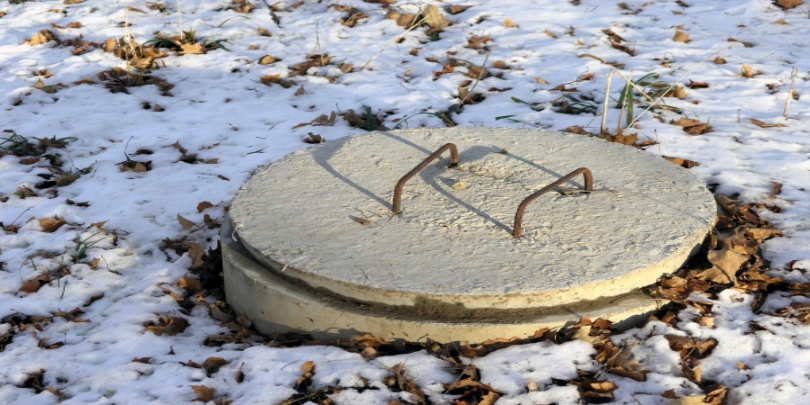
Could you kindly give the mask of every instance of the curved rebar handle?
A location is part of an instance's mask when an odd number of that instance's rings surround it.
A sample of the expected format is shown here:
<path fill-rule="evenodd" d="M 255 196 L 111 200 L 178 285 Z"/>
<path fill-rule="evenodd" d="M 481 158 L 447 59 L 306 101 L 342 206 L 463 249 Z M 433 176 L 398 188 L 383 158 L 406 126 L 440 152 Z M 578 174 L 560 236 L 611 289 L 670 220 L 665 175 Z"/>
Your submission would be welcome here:
<path fill-rule="evenodd" d="M 562 178 L 543 188 L 532 194 L 523 200 L 519 206 L 515 215 L 515 218 L 513 230 L 513 238 L 520 238 L 521 236 L 522 221 L 523 215 L 527 207 L 533 200 L 550 191 L 580 174 L 584 175 L 585 186 L 584 190 L 589 192 L 593 190 L 593 176 L 590 170 L 584 167 L 575 170 Z"/>
<path fill-rule="evenodd" d="M 452 143 L 447 143 L 437 150 L 399 180 L 395 187 L 393 199 L 393 213 L 398 214 L 402 212 L 401 201 L 402 193 L 404 186 L 407 181 L 430 163 L 441 155 L 445 150 L 450 149 L 451 161 L 449 167 L 453 168 L 458 166 L 458 153 L 456 145 Z"/>

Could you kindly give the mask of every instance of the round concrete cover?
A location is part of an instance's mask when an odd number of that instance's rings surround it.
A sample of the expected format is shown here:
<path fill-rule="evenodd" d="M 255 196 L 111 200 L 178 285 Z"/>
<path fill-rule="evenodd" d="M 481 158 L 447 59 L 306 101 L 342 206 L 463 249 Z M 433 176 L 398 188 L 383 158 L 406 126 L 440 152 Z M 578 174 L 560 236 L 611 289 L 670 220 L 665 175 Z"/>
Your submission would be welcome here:
<path fill-rule="evenodd" d="M 714 223 L 716 204 L 704 184 L 687 171 L 651 153 L 586 136 L 538 130 L 478 128 L 453 128 L 380 132 L 330 141 L 284 157 L 250 179 L 235 196 L 230 211 L 236 236 L 256 259 L 283 276 L 340 297 L 375 304 L 415 306 L 446 305 L 508 309 L 555 306 L 619 295 L 653 282 L 664 273 L 676 270 L 701 242 Z M 514 214 L 522 199 L 580 167 L 588 167 L 594 175 L 594 193 L 549 192 L 530 204 L 523 219 L 523 238 L 512 238 Z M 449 141 L 457 145 L 460 157 L 458 168 L 448 168 L 450 153 L 445 153 L 406 183 L 402 202 L 403 212 L 395 216 L 390 207 L 396 181 Z M 584 187 L 581 175 L 560 187 L 574 190 Z"/>

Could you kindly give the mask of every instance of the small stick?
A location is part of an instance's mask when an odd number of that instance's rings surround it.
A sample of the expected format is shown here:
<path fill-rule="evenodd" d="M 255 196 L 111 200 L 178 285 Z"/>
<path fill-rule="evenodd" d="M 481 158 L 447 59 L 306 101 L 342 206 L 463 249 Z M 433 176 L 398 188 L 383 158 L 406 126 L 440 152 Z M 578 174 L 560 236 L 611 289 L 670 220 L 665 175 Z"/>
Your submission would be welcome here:
<path fill-rule="evenodd" d="M 182 42 L 183 37 L 182 20 L 182 13 L 181 4 L 180 0 L 177 0 L 178 12 L 178 20 L 179 36 Z"/>
<path fill-rule="evenodd" d="M 798 68 L 793 67 L 791 75 L 791 84 L 790 89 L 788 93 L 784 110 L 783 116 L 787 117 L 789 113 L 789 109 L 791 101 L 793 98 L 794 87 L 795 83 L 795 79 L 798 73 Z"/>
<path fill-rule="evenodd" d="M 615 69 L 611 68 L 607 80 L 603 110 L 601 125 L 600 134 L 603 134 L 607 132 L 606 126 L 606 122 L 608 114 L 608 107 L 610 90 L 612 82 L 614 70 Z"/>
<path fill-rule="evenodd" d="M 461 106 L 463 107 L 464 103 L 468 98 L 472 96 L 473 93 L 481 78 L 486 70 L 486 64 L 488 60 L 489 56 L 489 53 L 487 53 L 484 62 L 480 71 L 470 91 L 465 98 L 461 100 Z"/>
<path fill-rule="evenodd" d="M 419 26 L 420 26 L 423 21 L 428 17 L 423 15 L 423 18 L 406 30 L 394 38 L 388 43 L 375 55 L 360 68 L 361 71 L 365 70 L 366 67 L 371 63 L 386 49 L 392 44 L 403 36 L 407 33 Z"/>

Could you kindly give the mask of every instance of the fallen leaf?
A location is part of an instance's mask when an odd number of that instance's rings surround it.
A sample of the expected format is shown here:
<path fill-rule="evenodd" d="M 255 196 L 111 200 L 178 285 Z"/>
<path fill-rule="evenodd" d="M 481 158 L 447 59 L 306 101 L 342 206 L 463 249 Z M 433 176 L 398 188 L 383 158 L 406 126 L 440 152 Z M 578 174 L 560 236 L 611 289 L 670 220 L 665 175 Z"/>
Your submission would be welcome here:
<path fill-rule="evenodd" d="M 316 126 L 333 126 L 336 121 L 337 115 L 333 110 L 329 116 L 323 114 L 319 116 L 311 122 L 311 125 Z"/>
<path fill-rule="evenodd" d="M 262 57 L 261 57 L 258 62 L 261 65 L 268 65 L 276 62 L 277 60 L 276 58 L 270 55 L 266 55 Z"/>
<path fill-rule="evenodd" d="M 194 242 L 189 245 L 188 255 L 191 260 L 192 258 L 192 262 L 191 269 L 197 269 L 202 268 L 205 264 L 204 257 L 205 253 L 202 247 L 199 243 Z"/>
<path fill-rule="evenodd" d="M 42 30 L 32 36 L 32 38 L 24 42 L 32 46 L 46 43 L 52 40 L 56 40 L 52 32 L 48 30 Z"/>
<path fill-rule="evenodd" d="M 519 28 L 519 27 L 512 19 L 508 18 L 504 19 L 503 25 L 508 28 Z"/>
<path fill-rule="evenodd" d="M 745 230 L 745 236 L 756 240 L 760 242 L 769 239 L 773 237 L 779 237 L 783 236 L 783 231 L 778 229 L 768 228 L 749 228 Z"/>
<path fill-rule="evenodd" d="M 664 156 L 665 159 L 679 166 L 686 168 L 689 168 L 693 167 L 701 165 L 697 162 L 686 159 L 674 157 L 670 157 Z"/>
<path fill-rule="evenodd" d="M 726 247 L 724 249 L 718 250 L 712 250 L 707 253 L 707 260 L 719 268 L 733 280 L 735 273 L 741 268 L 742 264 L 748 261 L 748 256 L 734 252 Z"/>
<path fill-rule="evenodd" d="M 200 401 L 204 403 L 208 402 L 213 400 L 214 394 L 214 390 L 211 388 L 204 385 L 192 385 L 191 387 L 198 397 L 195 401 Z"/>
<path fill-rule="evenodd" d="M 288 88 L 292 87 L 295 83 L 286 79 L 282 79 L 280 74 L 276 74 L 272 75 L 265 75 L 260 78 L 261 83 L 266 84 L 264 85 L 279 84 L 284 88 Z"/>
<path fill-rule="evenodd" d="M 177 217 L 178 221 L 186 232 L 195 226 L 195 223 L 185 218 L 178 214 Z"/>
<path fill-rule="evenodd" d="M 466 46 L 468 48 L 478 50 L 485 46 L 486 42 L 488 42 L 492 40 L 491 36 L 488 35 L 484 36 L 479 36 L 473 35 L 469 40 Z"/>
<path fill-rule="evenodd" d="M 43 218 L 39 220 L 40 226 L 42 232 L 51 233 L 57 230 L 67 222 L 64 219 L 56 216 L 52 218 Z"/>
<path fill-rule="evenodd" d="M 558 38 L 558 36 L 547 29 L 546 29 L 542 32 L 545 34 L 550 37 L 554 38 Z"/>
<path fill-rule="evenodd" d="M 214 374 L 223 366 L 228 364 L 228 361 L 220 357 L 209 357 L 203 362 L 202 366 L 206 371 L 206 372 L 209 377 Z"/>
<path fill-rule="evenodd" d="M 769 124 L 757 119 L 752 118 L 748 118 L 750 122 L 762 128 L 781 127 L 786 127 L 787 125 L 779 123 L 775 124 Z"/>
<path fill-rule="evenodd" d="M 548 84 L 550 83 L 540 77 L 534 77 L 535 81 L 539 84 Z"/>
<path fill-rule="evenodd" d="M 688 86 L 686 86 L 692 89 L 707 88 L 709 87 L 709 84 L 704 82 L 698 82 L 692 81 L 690 78 L 690 82 Z"/>
<path fill-rule="evenodd" d="M 270 37 L 272 36 L 272 33 L 268 30 L 264 28 L 260 27 L 256 28 L 261 36 Z"/>
<path fill-rule="evenodd" d="M 67 5 L 73 4 L 77 4 L 82 3 L 86 0 L 64 0 L 63 4 L 69 4 Z"/>
<path fill-rule="evenodd" d="M 294 93 L 294 96 L 300 96 L 306 94 L 305 88 L 302 84 L 299 89 Z"/>
<path fill-rule="evenodd" d="M 424 8 L 422 15 L 423 15 L 423 23 L 427 25 L 434 29 L 442 29 L 452 24 L 452 22 L 444 17 L 441 10 L 436 4 L 431 4 Z"/>
<path fill-rule="evenodd" d="M 177 55 L 196 54 L 205 54 L 205 47 L 201 44 L 192 43 L 192 44 L 181 44 L 181 51 Z"/>
<path fill-rule="evenodd" d="M 325 138 L 323 136 L 309 132 L 308 137 L 304 139 L 304 142 L 311 144 L 320 144 L 325 142 Z"/>
<path fill-rule="evenodd" d="M 689 34 L 687 34 L 679 30 L 677 30 L 673 38 L 673 41 L 678 42 L 689 42 L 690 38 Z"/>
<path fill-rule="evenodd" d="M 473 6 L 465 5 L 451 5 L 453 6 L 449 6 L 445 7 L 445 9 L 449 14 L 453 15 L 458 14 L 468 9 Z"/>
<path fill-rule="evenodd" d="M 755 72 L 751 66 L 744 64 L 742 64 L 741 71 L 740 75 L 747 78 L 752 78 L 758 74 L 758 72 Z"/>
<path fill-rule="evenodd" d="M 199 214 L 200 213 L 209 208 L 214 207 L 215 206 L 211 203 L 207 201 L 202 201 L 204 202 L 200 202 L 197 206 L 197 210 Z"/>
<path fill-rule="evenodd" d="M 727 63 L 725 59 L 719 56 L 712 61 L 712 62 L 716 64 L 723 64 Z"/>
<path fill-rule="evenodd" d="M 314 374 L 315 367 L 315 363 L 312 361 L 308 361 L 304 363 L 303 363 L 301 367 L 301 369 L 304 374 L 306 377 L 308 373 L 310 376 Z"/>
<path fill-rule="evenodd" d="M 193 295 L 201 291 L 202 289 L 200 280 L 191 277 L 187 275 L 182 276 L 176 283 L 177 286 L 181 288 L 189 295 Z"/>
<path fill-rule="evenodd" d="M 45 273 L 40 275 L 32 280 L 26 281 L 21 286 L 18 291 L 26 293 L 33 293 L 38 291 L 43 285 L 47 283 L 52 279 L 49 274 Z"/>
<path fill-rule="evenodd" d="M 151 322 L 147 322 L 145 330 L 159 336 L 164 335 L 175 335 L 184 331 L 189 325 L 187 320 L 181 317 L 167 316 L 161 316 L 157 323 Z"/>
<path fill-rule="evenodd" d="M 780 6 L 785 9 L 791 9 L 803 4 L 803 0 L 777 0 L 776 3 Z"/>

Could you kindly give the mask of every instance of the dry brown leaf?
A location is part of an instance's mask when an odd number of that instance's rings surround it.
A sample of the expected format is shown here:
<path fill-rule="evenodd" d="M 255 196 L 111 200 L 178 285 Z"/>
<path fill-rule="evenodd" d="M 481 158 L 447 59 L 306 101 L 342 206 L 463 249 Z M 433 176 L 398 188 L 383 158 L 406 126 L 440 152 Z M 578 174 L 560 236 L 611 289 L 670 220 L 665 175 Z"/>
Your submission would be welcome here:
<path fill-rule="evenodd" d="M 673 41 L 678 42 L 689 42 L 690 38 L 689 34 L 687 34 L 679 30 L 676 30 L 676 32 L 673 38 Z"/>
<path fill-rule="evenodd" d="M 511 68 L 502 60 L 497 60 L 493 63 L 493 67 L 494 67 L 498 69 L 507 70 Z"/>
<path fill-rule="evenodd" d="M 458 14 L 468 9 L 473 6 L 465 5 L 452 5 L 454 6 L 449 6 L 445 7 L 445 11 L 452 15 Z"/>
<path fill-rule="evenodd" d="M 340 24 L 347 26 L 351 28 L 355 27 L 359 20 L 368 18 L 369 16 L 368 14 L 361 12 L 354 12 L 347 17 L 340 20 Z"/>
<path fill-rule="evenodd" d="M 511 18 L 507 18 L 505 19 L 504 20 L 503 25 L 508 28 L 519 28 L 519 27 Z"/>
<path fill-rule="evenodd" d="M 552 32 L 547 29 L 546 29 L 542 32 L 545 34 L 550 37 L 554 38 L 558 38 L 558 36 Z"/>
<path fill-rule="evenodd" d="M 32 293 L 36 292 L 45 284 L 51 280 L 51 276 L 47 273 L 38 276 L 34 279 L 24 282 L 18 291 L 26 293 Z"/>
<path fill-rule="evenodd" d="M 491 41 L 492 39 L 490 35 L 482 36 L 477 36 L 473 35 L 469 40 L 469 42 L 466 47 L 477 50 L 485 46 L 485 43 Z"/>
<path fill-rule="evenodd" d="M 200 202 L 197 206 L 197 210 L 199 214 L 200 213 L 209 208 L 214 207 L 215 206 L 211 203 L 207 201 L 202 201 L 204 202 Z"/>
<path fill-rule="evenodd" d="M 204 403 L 208 402 L 213 400 L 214 394 L 214 390 L 211 388 L 204 385 L 192 385 L 191 387 L 197 395 L 199 397 L 194 401 L 200 401 Z"/>
<path fill-rule="evenodd" d="M 423 17 L 424 23 L 434 29 L 442 29 L 452 24 L 452 22 L 444 17 L 442 12 L 440 8 L 434 4 L 426 6 L 423 12 Z"/>
<path fill-rule="evenodd" d="M 181 317 L 167 316 L 161 316 L 157 324 L 153 322 L 147 322 L 146 331 L 150 331 L 156 335 L 175 335 L 184 331 L 189 324 L 187 320 Z"/>
<path fill-rule="evenodd" d="M 664 156 L 665 159 L 677 165 L 689 169 L 687 168 L 695 167 L 701 165 L 697 162 L 682 158 Z"/>
<path fill-rule="evenodd" d="M 333 126 L 336 121 L 337 115 L 333 110 L 329 116 L 323 114 L 319 116 L 311 122 L 311 125 L 316 126 Z"/>
<path fill-rule="evenodd" d="M 478 404 L 481 405 L 494 405 L 496 402 L 500 397 L 498 393 L 491 391 L 484 395 L 481 400 Z"/>
<path fill-rule="evenodd" d="M 228 361 L 220 357 L 209 357 L 203 362 L 202 366 L 206 371 L 206 372 L 209 377 L 213 374 L 217 372 L 221 367 L 228 364 Z"/>
<path fill-rule="evenodd" d="M 725 59 L 719 56 L 712 61 L 712 62 L 716 64 L 723 64 L 727 63 Z"/>
<path fill-rule="evenodd" d="M 781 127 L 786 127 L 786 125 L 781 123 L 775 124 L 769 124 L 757 119 L 751 118 L 749 118 L 749 121 L 758 126 L 762 128 Z"/>
<path fill-rule="evenodd" d="M 193 295 L 202 290 L 201 284 L 200 280 L 191 277 L 186 275 L 176 281 L 176 285 L 186 291 L 187 295 Z"/>
<path fill-rule="evenodd" d="M 777 0 L 776 3 L 780 6 L 785 9 L 791 9 L 803 4 L 803 0 Z"/>
<path fill-rule="evenodd" d="M 294 94 L 294 96 L 300 96 L 306 94 L 306 91 L 303 85 L 301 85 L 296 91 Z"/>
<path fill-rule="evenodd" d="M 301 367 L 301 369 L 305 376 L 310 373 L 310 377 L 314 373 L 315 367 L 315 363 L 312 361 L 308 361 L 304 363 L 303 363 Z"/>
<path fill-rule="evenodd" d="M 744 64 L 742 64 L 741 71 L 740 75 L 747 78 L 752 78 L 758 74 L 758 72 L 755 72 L 751 66 Z"/>
<path fill-rule="evenodd" d="M 709 84 L 704 82 L 698 82 L 692 81 L 690 78 L 690 82 L 688 86 L 686 86 L 692 89 L 704 88 L 708 88 L 709 86 Z"/>
<path fill-rule="evenodd" d="M 191 268 L 194 269 L 199 269 L 205 265 L 204 258 L 205 254 L 204 251 L 199 243 L 194 242 L 190 244 L 188 252 L 189 258 L 192 259 L 192 263 Z"/>
<path fill-rule="evenodd" d="M 48 30 L 42 30 L 32 36 L 32 38 L 24 42 L 31 46 L 43 44 L 56 39 L 52 32 Z"/>
<path fill-rule="evenodd" d="M 745 236 L 758 241 L 763 241 L 773 237 L 779 237 L 783 236 L 783 231 L 778 229 L 768 228 L 749 228 L 745 230 Z"/>
<path fill-rule="evenodd" d="M 67 222 L 64 219 L 56 216 L 52 218 L 43 218 L 39 220 L 40 226 L 42 232 L 51 233 L 57 230 Z"/>
<path fill-rule="evenodd" d="M 264 28 L 260 27 L 257 27 L 257 29 L 259 33 L 261 36 L 270 37 L 272 36 L 272 33 L 268 30 Z"/>
<path fill-rule="evenodd" d="M 282 79 L 280 74 L 273 75 L 265 75 L 260 78 L 261 83 L 266 85 L 277 84 L 281 85 L 284 88 L 288 88 L 292 87 L 295 83 L 286 79 Z"/>
<path fill-rule="evenodd" d="M 352 63 L 348 63 L 344 62 L 339 65 L 339 69 L 344 73 L 351 73 L 354 65 Z"/>
<path fill-rule="evenodd" d="M 708 252 L 707 259 L 714 265 L 723 271 L 728 276 L 733 279 L 735 274 L 739 270 L 743 263 L 747 262 L 748 256 L 734 252 L 726 247 L 724 249 L 718 250 L 712 250 Z"/>
<path fill-rule="evenodd" d="M 205 47 L 201 44 L 181 44 L 181 51 L 177 55 L 196 54 L 205 54 Z"/>
<path fill-rule="evenodd" d="M 261 57 L 258 62 L 261 65 L 268 65 L 276 62 L 277 60 L 276 58 L 270 55 L 266 55 L 262 57 Z"/>
<path fill-rule="evenodd" d="M 548 84 L 550 83 L 540 77 L 534 77 L 535 81 L 539 84 Z"/>
<path fill-rule="evenodd" d="M 186 232 L 195 226 L 195 223 L 185 218 L 178 214 L 177 217 L 178 221 Z"/>
<path fill-rule="evenodd" d="M 86 0 L 64 0 L 63 4 L 69 4 L 67 5 L 73 4 L 77 4 L 82 3 Z"/>

